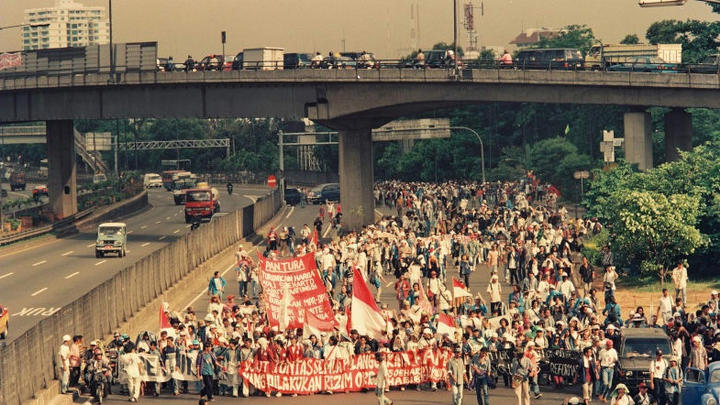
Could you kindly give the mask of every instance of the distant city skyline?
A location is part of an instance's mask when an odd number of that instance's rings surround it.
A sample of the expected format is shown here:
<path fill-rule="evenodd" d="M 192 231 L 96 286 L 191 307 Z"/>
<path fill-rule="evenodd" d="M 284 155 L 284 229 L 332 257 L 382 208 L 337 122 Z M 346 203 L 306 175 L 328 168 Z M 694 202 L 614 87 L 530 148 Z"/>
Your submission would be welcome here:
<path fill-rule="evenodd" d="M 159 41 L 159 55 L 183 59 L 189 54 L 198 59 L 207 54 L 221 52 L 220 31 L 227 31 L 226 53 L 233 54 L 245 48 L 263 46 L 278 46 L 290 51 L 314 52 L 319 51 L 325 54 L 331 50 L 365 50 L 374 52 L 379 58 L 399 58 L 416 46 L 427 48 L 440 41 L 452 42 L 452 1 L 428 0 L 365 0 L 358 2 L 343 0 L 203 0 L 115 0 L 113 7 L 113 41 L 119 42 Z M 640 8 L 635 0 L 483 0 L 484 17 L 480 15 L 481 0 L 472 0 L 475 11 L 475 25 L 478 36 L 478 46 L 505 47 L 525 28 L 562 27 L 572 24 L 587 24 L 603 42 L 617 42 L 628 34 L 635 34 L 644 39 L 646 29 L 652 22 L 665 19 L 693 19 L 716 21 L 720 17 L 702 2 L 693 1 L 682 7 Z M 23 23 L 24 9 L 53 6 L 55 0 L 3 0 L 0 27 Z M 22 50 L 21 29 L 0 30 L 0 51 Z M 75 0 L 87 6 L 107 6 L 107 0 Z M 469 38 L 459 23 L 459 44 L 466 47 Z M 461 21 L 463 5 L 469 0 L 457 0 Z M 419 24 L 419 41 L 411 36 Z M 410 9 L 413 3 L 419 3 L 419 12 Z"/>

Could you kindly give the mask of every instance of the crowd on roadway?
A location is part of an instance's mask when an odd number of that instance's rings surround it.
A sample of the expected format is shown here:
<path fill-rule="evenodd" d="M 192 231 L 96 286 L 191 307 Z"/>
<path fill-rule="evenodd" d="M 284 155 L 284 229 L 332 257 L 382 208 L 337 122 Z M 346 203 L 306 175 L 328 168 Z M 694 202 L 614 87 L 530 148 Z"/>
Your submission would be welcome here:
<path fill-rule="evenodd" d="M 347 314 L 352 301 L 353 269 L 358 269 L 366 282 L 374 291 L 384 317 L 391 323 L 382 337 L 376 340 L 340 326 L 335 332 L 312 334 L 298 330 L 283 331 L 269 325 L 255 260 L 241 247 L 236 251 L 235 283 L 229 283 L 216 272 L 208 286 L 209 300 L 205 316 L 198 317 L 195 307 L 166 311 L 172 327 L 157 334 L 145 334 L 134 340 L 120 333 L 108 346 L 96 341 L 83 352 L 81 338 L 68 339 L 60 350 L 63 389 L 78 382 L 83 363 L 89 371 L 106 363 L 102 348 L 116 349 L 118 367 L 128 370 L 127 388 L 133 401 L 138 399 L 141 387 L 145 393 L 160 394 L 160 383 L 143 383 L 136 352 L 158 353 L 164 368 L 173 368 L 179 353 L 197 351 L 197 372 L 203 383 L 168 381 L 166 390 L 175 395 L 192 390 L 211 401 L 214 395 L 283 395 L 275 392 L 260 392 L 237 376 L 237 364 L 250 359 L 273 362 L 290 362 L 305 358 L 347 359 L 356 354 L 397 352 L 439 347 L 454 351 L 446 382 L 396 387 L 384 383 L 384 372 L 378 372 L 378 401 L 385 404 L 388 389 L 436 390 L 440 387 L 450 390 L 453 404 L 461 404 L 464 390 L 474 388 L 478 403 L 488 405 L 490 389 L 501 383 L 514 390 L 519 405 L 525 405 L 542 396 L 540 385 L 581 386 L 581 403 L 597 400 L 615 405 L 678 405 L 685 366 L 705 370 L 709 360 L 720 359 L 719 302 L 717 291 L 712 292 L 710 300 L 695 312 L 686 300 L 687 271 L 681 262 L 672 272 L 676 297 L 665 290 L 654 314 L 639 307 L 623 312 L 615 297 L 617 274 L 611 250 L 603 248 L 602 266 L 593 266 L 581 253 L 584 239 L 603 228 L 595 219 L 571 219 L 566 208 L 557 202 L 558 191 L 529 174 L 516 182 L 377 183 L 374 192 L 376 203 L 392 210 L 393 214 L 382 217 L 377 223 L 322 243 L 309 223 L 298 234 L 291 228 L 270 231 L 265 255 L 272 258 L 313 253 L 334 310 L 337 325 L 347 325 Z M 649 367 L 649 381 L 630 388 L 617 380 L 618 346 L 627 328 L 663 328 L 671 338 L 671 353 L 658 352 Z M 577 373 L 571 376 L 554 374 L 544 369 L 549 349 L 577 352 Z M 317 218 L 337 215 L 337 206 L 323 204 Z M 439 320 L 441 314 L 449 315 L 455 322 L 455 329 L 442 329 Z M 396 303 L 381 302 L 383 289 L 392 288 Z M 503 367 L 498 364 L 499 352 L 512 354 Z"/>

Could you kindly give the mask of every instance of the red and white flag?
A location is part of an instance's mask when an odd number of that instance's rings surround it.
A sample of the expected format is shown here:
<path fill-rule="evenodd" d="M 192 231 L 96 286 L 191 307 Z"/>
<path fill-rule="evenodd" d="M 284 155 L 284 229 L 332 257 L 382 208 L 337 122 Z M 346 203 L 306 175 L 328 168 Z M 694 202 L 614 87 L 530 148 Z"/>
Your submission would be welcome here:
<path fill-rule="evenodd" d="M 318 237 L 318 232 L 316 227 L 313 232 L 312 237 L 310 242 L 316 246 L 317 248 L 318 246 L 318 242 L 319 238 Z"/>
<path fill-rule="evenodd" d="M 429 316 L 434 314 L 435 310 L 433 304 L 429 300 L 426 294 L 422 283 L 418 283 L 419 285 L 420 291 L 418 300 L 418 304 L 422 310 L 422 313 Z"/>
<path fill-rule="evenodd" d="M 314 335 L 319 338 L 322 331 L 334 331 L 335 321 L 334 319 L 327 320 L 323 320 L 319 318 L 306 309 L 304 313 L 303 338 L 309 338 L 310 335 Z"/>
<path fill-rule="evenodd" d="M 464 284 L 464 283 L 454 278 L 453 279 L 453 296 L 455 299 L 459 298 L 468 297 L 472 297 L 472 294 L 467 291 L 467 287 Z"/>
<path fill-rule="evenodd" d="M 351 328 L 357 330 L 360 335 L 366 335 L 374 339 L 380 339 L 383 335 L 386 324 L 385 320 L 359 270 L 354 267 L 353 284 L 353 291 L 351 314 Z"/>
<path fill-rule="evenodd" d="M 443 313 L 439 313 L 437 317 L 437 333 L 442 336 L 444 334 L 448 334 L 451 341 L 456 342 L 455 334 L 457 327 L 456 320 L 451 316 Z"/>
<path fill-rule="evenodd" d="M 159 318 L 160 330 L 165 329 L 172 328 L 172 326 L 169 321 L 167 315 L 165 311 L 165 305 L 161 303 L 159 314 Z"/>

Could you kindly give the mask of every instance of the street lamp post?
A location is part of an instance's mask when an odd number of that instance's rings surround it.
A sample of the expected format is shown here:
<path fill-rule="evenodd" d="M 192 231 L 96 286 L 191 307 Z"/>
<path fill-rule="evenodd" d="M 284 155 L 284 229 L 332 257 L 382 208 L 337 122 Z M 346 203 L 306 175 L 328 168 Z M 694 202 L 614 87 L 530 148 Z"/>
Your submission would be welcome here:
<path fill-rule="evenodd" d="M 483 184 L 486 180 L 485 171 L 485 165 L 484 146 L 483 142 L 479 134 L 474 130 L 468 127 L 460 126 L 453 126 L 449 129 L 464 130 L 470 132 L 475 135 L 480 144 L 481 156 L 481 170 L 482 180 Z"/>
<path fill-rule="evenodd" d="M 110 69 L 111 77 L 114 77 L 115 69 L 114 59 L 113 44 L 113 29 L 112 6 L 112 0 L 108 0 L 109 14 L 109 41 L 110 63 Z"/>

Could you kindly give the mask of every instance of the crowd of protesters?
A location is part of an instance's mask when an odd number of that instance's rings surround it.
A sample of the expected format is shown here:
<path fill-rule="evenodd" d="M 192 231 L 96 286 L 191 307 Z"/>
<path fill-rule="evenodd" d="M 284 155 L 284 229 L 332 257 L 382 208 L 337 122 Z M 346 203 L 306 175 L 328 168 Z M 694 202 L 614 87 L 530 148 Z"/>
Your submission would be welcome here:
<path fill-rule="evenodd" d="M 705 369 L 709 360 L 720 359 L 717 292 L 696 312 L 686 306 L 687 269 L 680 262 L 672 273 L 676 297 L 665 290 L 655 313 L 646 313 L 641 306 L 623 313 L 614 293 L 619 276 L 610 249 L 604 248 L 600 266 L 593 266 L 581 253 L 584 239 L 603 228 L 596 220 L 570 218 L 564 206 L 557 204 L 557 189 L 540 184 L 531 173 L 514 183 L 378 183 L 375 188 L 376 202 L 394 211 L 360 232 L 350 232 L 323 244 L 309 224 L 297 234 L 291 227 L 270 231 L 265 256 L 276 258 L 313 253 L 331 302 L 337 325 L 347 325 L 347 310 L 352 301 L 353 269 L 358 269 L 369 286 L 374 289 L 384 317 L 392 323 L 382 338 L 374 339 L 340 327 L 334 332 L 307 335 L 302 329 L 282 331 L 268 325 L 265 303 L 253 258 L 240 247 L 236 253 L 236 289 L 216 272 L 208 286 L 209 301 L 205 317 L 198 318 L 193 307 L 176 312 L 166 309 L 172 329 L 141 336 L 133 342 L 128 335 L 118 335 L 108 346 L 117 349 L 119 367 L 129 368 L 127 386 L 131 400 L 137 400 L 141 389 L 156 396 L 162 387 L 144 387 L 134 369 L 138 352 L 158 353 L 164 368 L 172 368 L 178 353 L 196 351 L 199 383 L 168 381 L 167 390 L 175 395 L 191 391 L 212 400 L 213 396 L 283 395 L 275 392 L 260 392 L 241 380 L 236 371 L 238 363 L 251 359 L 273 362 L 293 361 L 304 358 L 347 359 L 356 354 L 373 352 L 381 362 L 383 353 L 443 347 L 456 353 L 448 365 L 448 379 L 443 383 L 390 387 L 383 382 L 385 369 L 378 370 L 378 402 L 387 403 L 386 392 L 390 389 L 438 390 L 438 385 L 451 392 L 452 404 L 461 404 L 464 390 L 473 387 L 479 404 L 489 404 L 489 389 L 500 383 L 513 388 L 519 405 L 528 405 L 532 398 L 540 398 L 540 366 L 546 349 L 561 349 L 579 352 L 579 374 L 571 378 L 554 375 L 543 376 L 556 387 L 582 385 L 582 399 L 587 405 L 594 399 L 616 405 L 655 403 L 677 405 L 684 366 Z M 649 369 L 652 379 L 636 388 L 640 391 L 633 399 L 626 385 L 616 383 L 617 350 L 624 329 L 638 327 L 663 327 L 671 338 L 671 353 L 658 352 Z M 70 339 L 60 351 L 63 373 L 63 389 L 78 382 L 82 362 L 95 357 L 98 341 L 82 355 L 80 342 Z M 494 352 L 515 350 L 509 367 L 501 371 L 491 363 Z M 458 325 L 454 333 L 439 333 L 438 314 L 450 314 Z M 453 294 L 451 279 L 458 278 L 469 294 L 459 299 Z M 397 305 L 380 302 L 382 291 L 393 286 Z M 341 211 L 324 204 L 320 215 L 336 215 Z"/>

